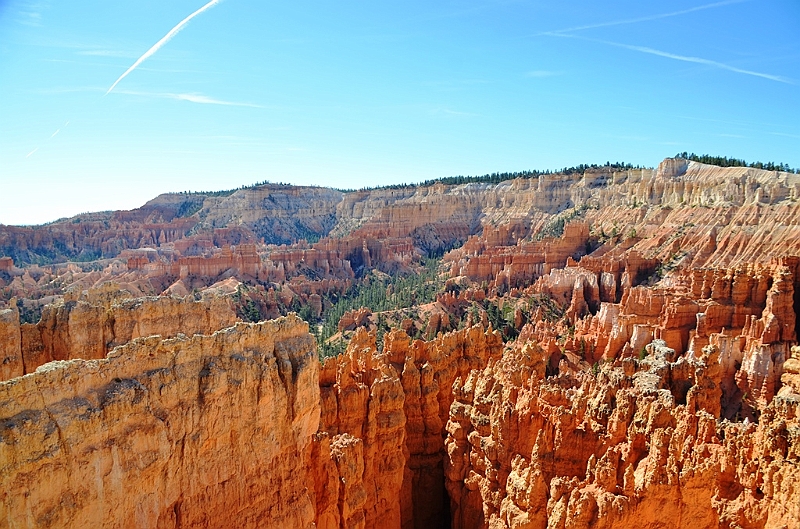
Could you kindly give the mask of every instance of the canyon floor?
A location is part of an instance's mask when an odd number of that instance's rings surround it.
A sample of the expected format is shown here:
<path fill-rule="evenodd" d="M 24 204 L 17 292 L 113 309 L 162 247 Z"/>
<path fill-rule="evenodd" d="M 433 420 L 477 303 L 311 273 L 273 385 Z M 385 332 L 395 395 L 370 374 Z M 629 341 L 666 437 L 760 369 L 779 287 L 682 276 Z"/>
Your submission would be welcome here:
<path fill-rule="evenodd" d="M 721 167 L 670 157 L 653 170 L 614 165 L 442 181 L 355 191 L 267 184 L 220 192 L 160 195 L 137 210 L 85 214 L 36 227 L 0 226 L 0 528 L 105 527 L 453 528 L 800 528 L 800 206 L 800 174 L 743 167 Z"/>

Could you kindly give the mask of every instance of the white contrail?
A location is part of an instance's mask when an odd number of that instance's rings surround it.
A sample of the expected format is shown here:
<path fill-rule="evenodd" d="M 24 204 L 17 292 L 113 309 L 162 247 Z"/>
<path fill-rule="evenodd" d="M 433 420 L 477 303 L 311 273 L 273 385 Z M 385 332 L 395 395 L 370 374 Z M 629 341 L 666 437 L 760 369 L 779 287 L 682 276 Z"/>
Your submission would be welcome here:
<path fill-rule="evenodd" d="M 47 141 L 51 140 L 54 137 L 59 134 L 62 129 L 62 128 L 66 128 L 69 124 L 71 122 L 67 121 L 66 121 L 64 125 L 60 128 L 57 129 L 50 137 Z M 25 156 L 25 158 L 28 158 L 33 155 L 33 154 L 39 150 L 39 147 L 36 147 Z"/>
<path fill-rule="evenodd" d="M 680 61 L 708 65 L 733 72 L 762 78 L 786 84 L 796 84 L 791 80 L 780 76 L 769 74 L 738 68 L 724 63 L 702 58 L 690 56 L 684 56 L 641 46 L 636 46 L 617 43 L 606 42 L 607 44 L 620 47 L 631 50 L 663 57 Z"/>
<path fill-rule="evenodd" d="M 238 102 L 216 99 L 202 94 L 192 93 L 168 93 L 146 92 L 126 90 L 118 90 L 118 94 L 125 94 L 146 97 L 167 98 L 201 104 L 208 104 L 228 106 L 238 106 L 256 108 L 264 108 L 263 106 L 245 102 Z"/>
<path fill-rule="evenodd" d="M 631 45 L 599 39 L 556 33 L 548 33 L 549 36 L 564 38 L 569 38 L 604 44 L 621 48 L 671 59 L 686 62 L 706 65 L 738 73 L 762 78 L 782 83 L 794 85 L 797 84 L 794 80 L 779 76 L 735 67 L 724 63 L 703 58 L 691 56 L 684 56 L 651 48 L 642 46 Z"/>
<path fill-rule="evenodd" d="M 538 33 L 534 36 L 552 35 L 556 33 L 560 34 L 570 32 L 598 28 L 637 23 L 662 19 L 687 14 L 698 11 L 709 9 L 745 2 L 750 0 L 726 0 L 677 11 L 636 18 L 598 23 Z"/>
<path fill-rule="evenodd" d="M 136 62 L 116 80 L 107 91 L 106 95 L 111 92 L 118 83 L 148 58 L 156 52 L 165 44 L 175 36 L 191 19 L 217 4 L 222 0 L 212 0 L 188 16 L 171 29 L 167 34 L 135 61 Z"/>
<path fill-rule="evenodd" d="M 236 102 L 221 100 L 198 94 L 165 94 L 169 97 L 180 100 L 201 104 L 209 104 L 231 106 L 239 106 L 257 108 L 264 108 L 259 105 L 248 103 Z"/>

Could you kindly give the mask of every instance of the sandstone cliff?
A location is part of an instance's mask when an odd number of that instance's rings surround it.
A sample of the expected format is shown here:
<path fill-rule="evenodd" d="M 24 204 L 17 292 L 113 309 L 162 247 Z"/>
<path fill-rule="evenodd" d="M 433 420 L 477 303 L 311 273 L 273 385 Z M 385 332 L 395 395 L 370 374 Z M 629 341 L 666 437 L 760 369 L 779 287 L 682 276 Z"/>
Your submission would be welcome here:
<path fill-rule="evenodd" d="M 233 324 L 237 318 L 227 299 L 214 296 L 196 301 L 173 297 L 153 297 L 135 298 L 112 282 L 102 287 L 78 293 L 72 293 L 44 308 L 41 319 L 37 324 L 20 323 L 17 308 L 0 311 L 0 381 L 35 371 L 37 367 L 54 360 L 85 359 L 102 359 L 113 348 L 139 337 L 160 335 L 166 338 L 180 335 L 208 334 Z"/>
<path fill-rule="evenodd" d="M 484 364 L 501 353 L 502 347 L 498 334 L 474 327 L 442 336 L 429 342 L 412 341 L 403 331 L 394 331 L 385 338 L 383 352 L 378 352 L 374 336 L 359 328 L 344 355 L 326 360 L 320 375 L 321 409 L 320 433 L 315 440 L 318 445 L 317 476 L 323 476 L 322 487 L 330 491 L 331 474 L 349 485 L 328 496 L 317 507 L 319 527 L 409 528 L 446 527 L 448 523 L 448 505 L 444 484 L 444 428 L 452 400 L 451 387 L 455 379 Z M 360 463 L 355 469 L 341 465 L 345 446 Z M 337 460 L 337 466 L 324 466 L 329 453 Z"/>
<path fill-rule="evenodd" d="M 320 404 L 315 346 L 305 324 L 295 317 L 258 324 L 243 324 L 208 335 L 163 339 L 158 336 L 136 340 L 113 350 L 107 359 L 54 362 L 27 376 L 0 383 L 0 527 L 313 527 L 315 499 L 306 467 L 312 451 L 311 439 L 319 424 Z"/>
<path fill-rule="evenodd" d="M 620 247 L 637 251 L 644 258 L 696 267 L 726 267 L 800 253 L 800 222 L 794 202 L 800 194 L 800 175 L 747 168 L 723 168 L 677 159 L 667 159 L 656 169 L 592 168 L 582 173 L 544 174 L 534 178 L 518 178 L 498 183 L 441 184 L 395 189 L 378 189 L 344 193 L 335 190 L 267 184 L 221 193 L 163 195 L 135 210 L 84 215 L 36 227 L 0 226 L 0 255 L 12 256 L 18 264 L 71 259 L 102 262 L 102 272 L 53 264 L 45 269 L 51 280 L 30 282 L 7 271 L 0 274 L 0 287 L 10 281 L 7 298 L 61 294 L 77 282 L 112 278 L 141 294 L 161 293 L 179 277 L 208 277 L 206 287 L 228 274 L 239 274 L 265 282 L 281 282 L 297 275 L 345 280 L 374 268 L 389 272 L 406 270 L 423 254 L 438 254 L 469 241 L 451 256 L 454 273 L 514 287 L 547 273 L 566 256 L 601 255 Z M 572 222 L 589 227 L 589 234 L 568 232 L 563 248 L 558 228 Z M 550 247 L 541 237 L 551 234 Z"/>
<path fill-rule="evenodd" d="M 661 340 L 647 346 L 647 356 L 592 370 L 576 369 L 563 359 L 556 375 L 547 377 L 549 354 L 526 338 L 504 350 L 498 333 L 475 327 L 443 335 L 429 342 L 411 340 L 400 330 L 388 334 L 380 352 L 372 335 L 360 327 L 344 355 L 328 359 L 320 369 L 306 324 L 293 317 L 259 324 L 240 324 L 209 336 L 137 339 L 112 351 L 106 359 L 56 362 L 0 385 L 0 464 L 3 482 L 0 527 L 150 526 L 155 527 L 291 527 L 358 528 L 611 527 L 793 527 L 800 518 L 800 509 L 794 500 L 800 455 L 799 395 L 790 388 L 761 410 L 758 422 L 729 422 L 721 417 L 724 374 L 718 346 L 711 344 L 693 358 L 680 357 Z"/>
<path fill-rule="evenodd" d="M 549 528 L 594 527 L 795 527 L 800 519 L 800 507 L 796 500 L 800 452 L 798 410 L 800 395 L 774 399 L 762 414 L 759 424 L 719 421 L 720 376 L 719 350 L 708 346 L 696 361 L 668 363 L 663 345 L 651 349 L 651 356 L 643 361 L 628 359 L 621 368 L 604 367 L 597 372 L 563 373 L 557 377 L 544 379 L 546 358 L 536 346 L 524 346 L 457 381 L 453 391 L 456 396 L 448 424 L 446 472 L 453 511 L 453 527 L 468 528 L 545 527 Z M 685 386 L 675 385 L 670 375 L 687 371 L 691 374 Z"/>
<path fill-rule="evenodd" d="M 574 370 L 564 363 L 558 376 L 545 378 L 550 355 L 526 339 L 501 354 L 500 346 L 477 346 L 481 333 L 475 328 L 428 342 L 411 342 L 400 330 L 387 336 L 383 352 L 377 353 L 373 338 L 360 328 L 344 356 L 328 360 L 320 375 L 322 412 L 316 468 L 323 481 L 316 490 L 331 490 L 331 473 L 346 485 L 317 505 L 320 527 L 445 527 L 464 528 L 539 527 L 793 527 L 800 518 L 800 507 L 792 500 L 798 482 L 800 393 L 773 399 L 761 412 L 759 422 L 730 422 L 721 418 L 724 370 L 718 346 L 710 345 L 691 359 L 681 358 L 662 341 L 654 341 L 643 360 L 628 358 L 615 368 L 609 364 L 595 371 Z M 459 356 L 469 351 L 487 351 L 465 363 Z M 448 512 L 437 502 L 450 500 L 450 524 L 440 518 Z M 447 496 L 441 490 L 443 469 Z M 342 466 L 349 457 L 356 466 Z M 383 500 L 399 497 L 399 504 Z"/>

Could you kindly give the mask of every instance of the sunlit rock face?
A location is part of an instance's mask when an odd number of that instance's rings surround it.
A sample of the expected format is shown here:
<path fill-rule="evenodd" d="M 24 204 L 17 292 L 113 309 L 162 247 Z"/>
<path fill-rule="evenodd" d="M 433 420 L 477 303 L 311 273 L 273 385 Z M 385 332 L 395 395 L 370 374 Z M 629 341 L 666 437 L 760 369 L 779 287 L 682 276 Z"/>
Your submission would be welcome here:
<path fill-rule="evenodd" d="M 711 344 L 695 360 L 671 362 L 665 358 L 675 351 L 655 344 L 646 360 L 627 359 L 621 367 L 604 367 L 596 372 L 568 373 L 546 379 L 542 350 L 529 346 L 506 353 L 503 358 L 455 384 L 456 397 L 448 424 L 446 474 L 452 506 L 453 527 L 473 528 L 552 527 L 794 527 L 800 519 L 800 510 L 795 497 L 800 479 L 797 463 L 800 456 L 798 412 L 800 394 L 774 398 L 762 412 L 758 423 L 719 421 L 722 374 L 718 348 Z M 687 384 L 677 383 L 688 371 Z"/>
<path fill-rule="evenodd" d="M 295 317 L 258 324 L 238 324 L 210 335 L 164 339 L 156 337 L 138 339 L 116 349 L 105 359 L 60 361 L 47 364 L 35 373 L 0 384 L 0 459 L 2 494 L 0 526 L 9 527 L 231 527 L 311 527 L 315 517 L 312 478 L 308 473 L 313 438 L 321 415 L 315 346 L 305 324 Z"/>
<path fill-rule="evenodd" d="M 318 459 L 315 464 L 323 483 L 317 482 L 317 490 L 327 490 L 326 494 L 318 494 L 317 512 L 319 527 L 447 527 L 449 523 L 449 506 L 444 479 L 445 452 L 444 447 L 445 426 L 453 398 L 451 390 L 455 379 L 485 364 L 490 357 L 498 357 L 502 351 L 502 343 L 498 335 L 476 326 L 442 336 L 429 342 L 413 341 L 401 330 L 386 335 L 382 352 L 377 351 L 374 334 L 368 334 L 362 327 L 357 331 L 344 355 L 326 360 L 320 372 L 321 417 L 320 432 L 316 438 Z M 351 453 L 358 472 L 353 475 L 353 467 L 342 465 Z M 337 493 L 331 487 L 331 482 L 339 484 Z M 347 511 L 334 507 L 348 505 Z"/>
<path fill-rule="evenodd" d="M 20 324 L 17 308 L 0 311 L 0 358 L 4 367 L 0 374 L 0 381 L 35 371 L 37 367 L 54 360 L 85 359 L 101 359 L 116 346 L 124 344 L 136 338 L 159 335 L 165 338 L 179 335 L 208 334 L 233 324 L 237 318 L 227 299 L 213 296 L 198 301 L 168 296 L 133 298 L 129 292 L 120 290 L 115 283 L 107 283 L 102 286 L 79 293 L 69 293 L 62 299 L 45 307 L 37 324 Z"/>
<path fill-rule="evenodd" d="M 800 254 L 800 214 L 794 204 L 800 196 L 800 176 L 791 173 L 736 167 L 723 168 L 679 159 L 666 159 L 655 169 L 591 168 L 583 172 L 546 174 L 494 183 L 440 184 L 343 192 L 331 189 L 267 184 L 228 192 L 160 195 L 137 210 L 86 214 L 36 227 L 0 226 L 0 286 L 18 297 L 59 295 L 70 288 L 86 289 L 112 279 L 137 296 L 167 292 L 182 295 L 233 275 L 250 280 L 281 283 L 296 278 L 346 282 L 373 269 L 389 272 L 407 271 L 421 254 L 437 255 L 457 247 L 448 257 L 452 273 L 506 288 L 519 288 L 588 253 L 625 258 L 633 252 L 646 261 L 719 268 L 767 262 L 774 257 Z M 53 268 L 28 266 L 38 262 L 90 261 L 102 258 L 102 266 L 90 271 L 74 264 Z M 599 237 L 606 242 L 598 249 L 595 245 Z"/>
<path fill-rule="evenodd" d="M 322 419 L 318 438 L 317 491 L 330 491 L 318 508 L 318 522 L 324 527 L 606 527 L 792 527 L 800 517 L 800 509 L 793 499 L 800 477 L 796 464 L 800 455 L 798 411 L 800 395 L 786 389 L 760 410 L 758 422 L 721 419 L 727 374 L 719 346 L 711 343 L 692 356 L 680 356 L 661 339 L 648 344 L 644 358 L 625 358 L 593 370 L 574 369 L 563 361 L 557 376 L 546 376 L 549 355 L 533 342 L 523 340 L 503 349 L 495 334 L 484 334 L 479 327 L 446 335 L 431 342 L 411 341 L 401 332 L 392 333 L 379 354 L 372 337 L 360 328 L 345 355 L 328 360 L 321 372 Z M 331 488 L 332 474 L 349 487 Z M 346 516 L 332 507 L 337 504 L 350 506 Z M 385 497 L 398 497 L 398 503 L 381 501 Z"/>
<path fill-rule="evenodd" d="M 630 358 L 594 371 L 564 369 L 556 376 L 546 377 L 547 353 L 531 342 L 504 348 L 497 333 L 476 327 L 440 336 L 431 342 L 411 341 L 401 330 L 391 333 L 379 353 L 374 336 L 359 328 L 346 353 L 320 366 L 306 324 L 293 317 L 259 324 L 239 324 L 207 336 L 137 339 L 113 350 L 107 359 L 53 362 L 29 375 L 0 384 L 4 527 L 131 526 L 174 527 L 229 527 L 234 512 L 240 527 L 630 527 L 687 527 L 699 522 L 704 527 L 791 527 L 800 516 L 795 497 L 798 480 L 798 394 L 785 389 L 761 411 L 758 423 L 719 421 L 724 373 L 718 345 L 709 345 L 691 359 L 680 358 L 662 341 L 653 341 L 644 360 Z"/>

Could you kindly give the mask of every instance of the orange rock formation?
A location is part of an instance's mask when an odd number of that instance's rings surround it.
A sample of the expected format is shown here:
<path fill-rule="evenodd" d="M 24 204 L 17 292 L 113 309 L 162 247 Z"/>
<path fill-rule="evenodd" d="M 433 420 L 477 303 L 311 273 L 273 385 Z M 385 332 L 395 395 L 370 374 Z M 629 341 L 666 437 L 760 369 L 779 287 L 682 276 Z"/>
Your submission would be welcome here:
<path fill-rule="evenodd" d="M 707 346 L 697 360 L 670 362 L 664 358 L 673 351 L 653 346 L 649 357 L 643 361 L 628 358 L 620 368 L 603 367 L 595 376 L 588 371 L 545 379 L 545 356 L 539 348 L 527 346 L 506 353 L 502 359 L 457 381 L 453 391 L 456 396 L 447 427 L 447 483 L 453 507 L 453 527 L 468 528 L 554 527 L 794 527 L 800 519 L 800 505 L 796 500 L 800 446 L 795 439 L 800 395 L 774 399 L 761 415 L 759 423 L 720 421 L 721 370 L 717 346 Z M 674 379 L 689 371 L 685 386 Z"/>
<path fill-rule="evenodd" d="M 758 422 L 729 422 L 721 417 L 725 373 L 718 345 L 711 344 L 692 357 L 680 357 L 661 340 L 648 345 L 645 359 L 627 358 L 593 371 L 573 370 L 563 361 L 557 376 L 546 377 L 548 354 L 526 338 L 504 350 L 498 333 L 477 326 L 426 341 L 412 341 L 401 331 L 389 332 L 379 352 L 373 335 L 359 327 L 345 354 L 318 365 L 307 326 L 294 316 L 273 322 L 242 324 L 209 336 L 137 339 L 112 351 L 106 359 L 51 363 L 26 376 L 0 384 L 0 466 L 3 470 L 2 518 L 41 527 L 125 526 L 130 523 L 158 527 L 229 527 L 234 512 L 237 526 L 405 528 L 442 527 L 690 527 L 790 527 L 800 519 L 800 508 L 793 498 L 800 478 L 797 410 L 800 398 L 790 381 L 760 412 Z"/>
<path fill-rule="evenodd" d="M 216 330 L 232 325 L 237 319 L 226 298 L 212 297 L 197 302 L 171 297 L 133 298 L 113 283 L 107 283 L 104 287 L 85 291 L 80 294 L 71 294 L 44 309 L 41 320 L 36 324 L 20 323 L 17 308 L 0 310 L 0 381 L 35 371 L 37 367 L 54 360 L 85 359 L 101 359 L 115 347 L 139 337 L 158 335 L 167 338 L 180 335 L 209 334 Z"/>
<path fill-rule="evenodd" d="M 312 438 L 319 423 L 320 403 L 315 345 L 304 324 L 293 318 L 258 324 L 240 324 L 209 336 L 140 339 L 115 349 L 106 359 L 53 362 L 35 373 L 0 384 L 0 491 L 0 527 L 311 527 L 315 516 L 314 500 L 306 464 L 311 458 Z"/>

